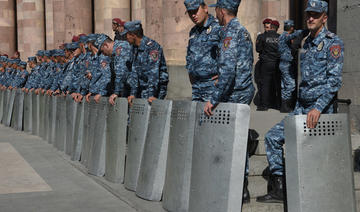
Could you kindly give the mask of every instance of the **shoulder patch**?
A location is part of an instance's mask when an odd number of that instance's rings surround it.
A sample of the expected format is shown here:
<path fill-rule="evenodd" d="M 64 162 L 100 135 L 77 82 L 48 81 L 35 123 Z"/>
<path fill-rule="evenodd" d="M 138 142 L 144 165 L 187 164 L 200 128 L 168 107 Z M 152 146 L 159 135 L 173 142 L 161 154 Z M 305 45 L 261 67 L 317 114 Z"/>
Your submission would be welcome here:
<path fill-rule="evenodd" d="M 152 50 L 149 55 L 150 55 L 150 56 L 153 61 L 157 61 L 159 58 L 159 54 L 158 50 Z"/>
<path fill-rule="evenodd" d="M 116 48 L 116 55 L 119 56 L 120 56 L 122 48 L 121 46 L 120 46 Z"/>
<path fill-rule="evenodd" d="M 335 45 L 331 47 L 330 48 L 330 52 L 332 56 L 332 57 L 336 59 L 340 57 L 341 53 L 342 49 L 341 51 L 341 46 L 339 45 Z"/>
<path fill-rule="evenodd" d="M 223 42 L 223 50 L 227 50 L 229 48 L 232 38 L 233 37 L 226 37 Z"/>
<path fill-rule="evenodd" d="M 103 60 L 102 62 L 101 60 L 101 65 L 104 69 L 106 67 L 107 63 L 107 62 Z"/>

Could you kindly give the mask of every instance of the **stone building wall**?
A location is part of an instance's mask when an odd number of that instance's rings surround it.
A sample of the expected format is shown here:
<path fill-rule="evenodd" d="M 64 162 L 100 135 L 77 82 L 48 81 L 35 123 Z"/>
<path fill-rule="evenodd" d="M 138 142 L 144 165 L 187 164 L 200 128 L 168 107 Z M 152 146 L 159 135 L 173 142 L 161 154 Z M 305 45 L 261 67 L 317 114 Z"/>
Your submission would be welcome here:
<path fill-rule="evenodd" d="M 0 3 L 0 31 L 1 35 L 0 42 L 1 52 L 8 52 L 11 56 L 15 50 L 16 46 L 22 54 L 23 59 L 30 55 L 33 55 L 37 49 L 44 48 L 49 49 L 58 48 L 63 42 L 70 42 L 73 35 L 77 35 L 81 33 L 104 33 L 112 37 L 114 36 L 111 26 L 111 19 L 117 17 L 125 21 L 134 20 L 141 20 L 146 35 L 157 41 L 163 46 L 168 65 L 184 65 L 189 31 L 193 25 L 186 13 L 185 7 L 182 0 L 69 0 L 16 0 L 2 0 Z M 258 33 L 262 31 L 262 20 L 267 17 L 276 18 L 281 22 L 289 17 L 289 0 L 243 0 L 240 6 L 238 16 L 242 24 L 248 29 L 252 36 L 254 43 Z M 208 5 L 216 2 L 216 0 L 205 0 Z M 214 9 L 210 8 L 210 13 L 215 14 Z M 17 31 L 17 39 L 15 37 Z"/>

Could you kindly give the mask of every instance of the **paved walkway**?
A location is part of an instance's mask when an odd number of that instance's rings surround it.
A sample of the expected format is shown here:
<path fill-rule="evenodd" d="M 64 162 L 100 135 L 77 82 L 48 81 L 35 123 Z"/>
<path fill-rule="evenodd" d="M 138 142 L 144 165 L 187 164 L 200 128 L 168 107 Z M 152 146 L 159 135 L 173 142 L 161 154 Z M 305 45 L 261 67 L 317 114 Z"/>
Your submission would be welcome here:
<path fill-rule="evenodd" d="M 135 212 L 136 210 L 123 201 L 122 201 L 70 164 L 57 150 L 36 136 L 29 135 L 23 132 L 18 132 L 10 128 L 0 125 L 0 212 L 110 212 L 114 211 L 121 212 Z"/>

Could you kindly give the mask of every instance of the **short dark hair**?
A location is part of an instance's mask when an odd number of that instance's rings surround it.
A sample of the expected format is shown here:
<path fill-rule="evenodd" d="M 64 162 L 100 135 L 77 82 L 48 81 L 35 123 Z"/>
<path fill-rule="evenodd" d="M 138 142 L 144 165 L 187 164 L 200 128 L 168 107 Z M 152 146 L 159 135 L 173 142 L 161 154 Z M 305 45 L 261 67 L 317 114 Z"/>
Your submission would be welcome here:
<path fill-rule="evenodd" d="M 290 31 L 293 26 L 287 25 L 284 26 L 284 31 Z"/>
<path fill-rule="evenodd" d="M 141 28 L 137 30 L 131 32 L 127 32 L 130 33 L 137 36 L 137 37 L 142 38 L 144 35 L 142 25 Z"/>
<path fill-rule="evenodd" d="M 226 10 L 228 15 L 235 16 L 237 16 L 238 10 L 237 8 L 236 10 L 230 9 L 224 9 Z"/>

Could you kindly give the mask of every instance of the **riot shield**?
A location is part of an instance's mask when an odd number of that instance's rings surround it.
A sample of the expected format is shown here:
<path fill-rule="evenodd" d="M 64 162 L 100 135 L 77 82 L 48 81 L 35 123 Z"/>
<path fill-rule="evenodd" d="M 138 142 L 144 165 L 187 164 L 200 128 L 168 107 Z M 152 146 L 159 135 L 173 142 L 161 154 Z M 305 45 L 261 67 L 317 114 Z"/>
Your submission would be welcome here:
<path fill-rule="evenodd" d="M 35 92 L 33 92 L 32 95 L 32 133 L 33 135 L 37 135 L 38 134 L 39 126 L 39 95 L 35 94 Z"/>
<path fill-rule="evenodd" d="M 0 121 L 1 121 L 3 116 L 4 102 L 4 95 L 5 91 L 1 90 L 0 91 Z"/>
<path fill-rule="evenodd" d="M 167 161 L 165 182 L 163 194 L 163 199 L 162 203 L 164 208 L 169 211 L 188 211 L 189 205 L 190 182 L 193 144 L 194 131 L 195 127 L 196 107 L 196 102 L 186 101 L 173 101 L 171 117 L 170 132 Z"/>
<path fill-rule="evenodd" d="M 107 123 L 106 134 L 106 154 L 105 173 L 105 177 L 108 181 L 116 183 L 122 183 L 124 179 L 125 160 L 126 150 L 126 137 L 128 117 L 128 104 L 127 99 L 123 98 L 119 98 L 115 100 L 115 105 L 113 106 L 109 104 L 108 109 Z"/>
<path fill-rule="evenodd" d="M 11 121 L 14 105 L 15 98 L 16 92 L 15 90 L 11 90 L 9 93 L 9 95 L 7 105 L 7 111 L 6 116 L 7 114 L 5 121 L 5 126 L 10 127 Z"/>
<path fill-rule="evenodd" d="M 56 139 L 56 127 L 57 129 L 56 122 L 56 113 L 57 101 L 57 97 L 53 96 L 51 96 L 49 100 L 49 126 L 48 139 L 48 143 L 53 144 L 55 143 Z"/>
<path fill-rule="evenodd" d="M 39 96 L 39 132 L 38 136 L 44 139 L 45 129 L 45 121 L 44 123 L 45 115 L 45 95 L 40 93 Z"/>
<path fill-rule="evenodd" d="M 85 166 L 87 167 L 88 159 L 90 144 L 89 140 L 90 124 L 90 103 L 89 103 L 86 101 L 84 101 L 84 107 L 83 126 L 83 134 L 82 139 L 81 158 L 81 163 Z"/>
<path fill-rule="evenodd" d="M 209 117 L 204 114 L 204 109 L 205 103 L 198 103 L 197 107 L 192 161 L 191 178 L 189 205 L 189 212 L 197 212 L 201 211 L 214 212 L 220 212 L 241 211 L 242 198 L 246 156 L 247 146 L 247 140 L 250 117 L 250 109 L 248 105 L 228 103 L 221 103 L 213 110 L 214 114 Z"/>
<path fill-rule="evenodd" d="M 19 101 L 18 95 L 18 91 L 16 90 L 11 91 L 14 92 L 14 100 L 12 112 L 10 124 L 10 126 L 16 130 L 17 123 L 18 119 L 19 111 L 18 99 Z"/>
<path fill-rule="evenodd" d="M 307 128 L 306 123 L 307 115 L 289 116 L 285 119 L 285 137 L 286 143 L 285 148 L 285 152 L 287 200 L 288 210 L 292 212 L 312 212 L 316 211 L 337 212 L 341 211 L 352 212 L 356 211 L 352 157 L 350 130 L 347 114 L 322 114 L 315 129 L 311 129 Z"/>
<path fill-rule="evenodd" d="M 75 115 L 76 113 L 75 122 L 74 132 L 73 141 L 73 149 L 71 153 L 71 160 L 75 161 L 79 161 L 80 159 L 81 154 L 82 150 L 83 132 L 84 128 L 84 110 L 85 100 L 81 101 L 83 102 L 77 103 L 76 107 L 76 110 Z"/>
<path fill-rule="evenodd" d="M 72 155 L 74 140 L 74 134 L 76 111 L 76 107 L 78 104 L 73 100 L 71 96 L 66 96 L 66 117 L 64 117 L 66 120 L 66 149 L 65 153 L 71 156 Z"/>
<path fill-rule="evenodd" d="M 32 94 L 33 96 L 32 92 L 27 92 L 29 93 L 25 93 L 24 96 L 24 130 L 26 132 L 32 132 Z"/>
<path fill-rule="evenodd" d="M 2 124 L 6 124 L 5 123 L 6 118 L 4 117 L 7 117 L 7 104 L 9 95 L 9 91 L 8 90 L 4 90 L 3 93 L 3 115 L 1 121 Z"/>
<path fill-rule="evenodd" d="M 130 109 L 130 121 L 128 133 L 128 151 L 126 161 L 125 175 L 124 184 L 125 188 L 134 191 L 136 190 L 137 182 L 139 174 L 141 161 L 142 159 L 145 142 L 148 125 L 149 118 L 150 114 L 150 106 L 147 101 L 148 100 L 142 99 L 135 99 L 131 108 Z"/>
<path fill-rule="evenodd" d="M 161 198 L 165 180 L 166 168 L 166 163 L 168 148 L 170 124 L 172 101 L 164 100 L 154 100 L 151 106 L 150 115 L 143 156 L 141 162 L 140 170 L 136 190 L 136 195 L 146 200 L 159 201 L 161 200 Z"/>
<path fill-rule="evenodd" d="M 17 90 L 16 93 L 15 101 L 16 107 L 14 119 L 14 128 L 19 131 L 22 131 L 23 127 L 23 123 L 24 101 L 24 94 L 21 90 Z"/>
<path fill-rule="evenodd" d="M 56 122 L 55 141 L 54 146 L 60 151 L 64 151 L 66 147 L 66 101 L 65 97 L 61 96 L 58 96 L 56 102 L 57 100 L 56 113 Z"/>
<path fill-rule="evenodd" d="M 50 128 L 49 112 L 50 110 L 50 98 L 52 98 L 48 95 L 44 95 L 44 117 L 43 119 L 44 123 L 44 127 L 43 140 L 45 140 L 49 142 L 48 137 L 49 132 Z"/>
<path fill-rule="evenodd" d="M 106 136 L 106 123 L 108 103 L 108 98 L 101 98 L 99 103 L 95 103 L 95 114 L 90 114 L 95 116 L 96 118 L 94 125 L 92 145 L 91 144 L 90 150 L 88 172 L 93 175 L 98 176 L 103 176 L 105 173 L 105 158 Z"/>

